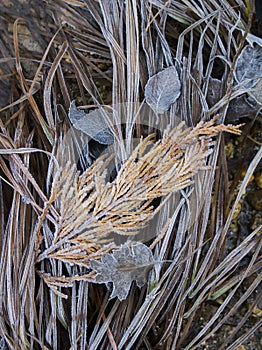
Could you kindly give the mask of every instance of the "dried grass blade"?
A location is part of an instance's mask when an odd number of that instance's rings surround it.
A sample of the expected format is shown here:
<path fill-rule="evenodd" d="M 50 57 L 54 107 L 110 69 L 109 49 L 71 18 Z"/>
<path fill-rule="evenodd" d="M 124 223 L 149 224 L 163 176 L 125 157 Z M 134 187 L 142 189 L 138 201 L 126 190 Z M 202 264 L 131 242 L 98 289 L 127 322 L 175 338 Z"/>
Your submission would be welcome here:
<path fill-rule="evenodd" d="M 51 97 L 52 85 L 54 77 L 55 74 L 59 67 L 60 63 L 68 48 L 68 44 L 67 41 L 64 41 L 55 59 L 52 64 L 51 69 L 50 69 L 45 83 L 43 95 L 43 101 L 46 117 L 48 121 L 49 126 L 54 133 L 55 131 L 55 123 L 54 118 L 52 112 L 52 104 Z"/>

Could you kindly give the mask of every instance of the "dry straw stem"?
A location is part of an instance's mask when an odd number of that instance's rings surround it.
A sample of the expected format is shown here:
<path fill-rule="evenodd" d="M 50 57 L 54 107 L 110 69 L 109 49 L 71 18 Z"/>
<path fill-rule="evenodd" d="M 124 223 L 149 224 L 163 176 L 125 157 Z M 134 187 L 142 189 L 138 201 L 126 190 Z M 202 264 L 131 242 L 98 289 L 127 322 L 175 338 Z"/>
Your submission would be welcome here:
<path fill-rule="evenodd" d="M 159 208 L 152 205 L 153 199 L 181 190 L 193 183 L 193 176 L 201 170 L 206 169 L 207 158 L 212 151 L 213 139 L 220 131 L 225 131 L 240 135 L 240 126 L 215 125 L 217 117 L 206 123 L 201 122 L 194 128 L 184 128 L 184 122 L 174 129 L 165 132 L 162 139 L 155 143 L 151 142 L 154 134 L 142 139 L 129 158 L 121 167 L 115 179 L 111 182 L 106 181 L 106 168 L 110 160 L 106 160 L 105 157 L 100 158 L 81 175 L 77 171 L 75 166 L 69 163 L 63 168 L 56 169 L 50 197 L 55 199 L 56 209 L 60 214 L 55 235 L 51 243 L 38 258 L 38 262 L 47 257 L 78 264 L 87 264 L 90 257 L 98 258 L 104 253 L 104 249 L 100 250 L 105 243 L 109 243 L 109 234 L 134 235 L 155 215 Z"/>

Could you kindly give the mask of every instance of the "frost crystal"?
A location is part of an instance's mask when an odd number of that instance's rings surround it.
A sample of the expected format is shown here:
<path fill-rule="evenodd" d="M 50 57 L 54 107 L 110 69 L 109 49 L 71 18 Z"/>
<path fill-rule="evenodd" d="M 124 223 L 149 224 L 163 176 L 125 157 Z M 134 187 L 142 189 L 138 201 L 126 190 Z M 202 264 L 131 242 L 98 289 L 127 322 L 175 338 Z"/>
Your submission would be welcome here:
<path fill-rule="evenodd" d="M 113 282 L 113 290 L 109 299 L 116 297 L 120 300 L 126 299 L 132 283 L 135 280 L 138 287 L 142 287 L 147 282 L 147 272 L 151 269 L 155 262 L 151 250 L 145 245 L 141 243 L 136 243 L 130 246 L 127 244 L 121 245 L 119 249 L 113 251 L 112 254 L 103 254 L 101 263 L 96 260 L 90 260 L 91 268 L 97 273 L 95 283 L 106 283 Z"/>

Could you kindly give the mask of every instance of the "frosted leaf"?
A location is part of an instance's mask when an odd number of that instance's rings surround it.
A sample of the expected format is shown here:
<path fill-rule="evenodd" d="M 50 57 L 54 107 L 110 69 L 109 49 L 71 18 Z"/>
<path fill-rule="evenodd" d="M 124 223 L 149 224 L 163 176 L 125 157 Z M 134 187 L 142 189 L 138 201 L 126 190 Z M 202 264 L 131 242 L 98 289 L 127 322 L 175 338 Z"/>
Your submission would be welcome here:
<path fill-rule="evenodd" d="M 137 264 L 141 264 L 142 265 L 153 261 L 152 251 L 145 245 L 143 244 L 137 244 L 132 247 L 134 255 L 135 255 L 137 260 L 136 259 Z"/>
<path fill-rule="evenodd" d="M 248 45 L 243 48 L 243 49 L 236 62 L 236 66 L 234 74 L 235 74 L 235 78 L 238 83 L 244 83 L 243 87 L 253 90 L 247 93 L 249 94 L 248 100 L 250 100 L 251 104 L 258 103 L 260 106 L 262 103 L 262 95 L 261 91 L 262 83 L 262 48 L 259 44 L 255 47 Z"/>
<path fill-rule="evenodd" d="M 149 79 L 145 87 L 145 98 L 148 105 L 157 113 L 163 113 L 169 109 L 173 103 L 177 100 L 180 95 L 181 85 L 177 71 L 174 66 L 171 66 L 156 74 Z"/>
<path fill-rule="evenodd" d="M 261 77 L 253 87 L 251 94 L 250 93 L 251 101 L 250 100 L 251 104 L 253 99 L 254 100 L 261 106 L 262 104 L 262 79 Z"/>
<path fill-rule="evenodd" d="M 120 248 L 113 251 L 112 254 L 103 254 L 101 263 L 95 260 L 90 260 L 90 266 L 96 273 L 95 283 L 104 283 L 113 282 L 113 289 L 110 298 L 118 297 L 119 300 L 123 300 L 127 298 L 132 282 L 135 281 L 138 287 L 142 287 L 147 281 L 147 274 L 154 264 L 155 263 L 152 252 L 147 246 L 141 243 L 136 243 L 128 247 L 128 243 L 120 246 Z"/>
<path fill-rule="evenodd" d="M 207 102 L 210 107 L 214 106 L 221 98 L 223 94 L 222 89 L 223 91 L 223 85 L 221 80 L 210 77 L 208 87 L 207 98 Z"/>
<path fill-rule="evenodd" d="M 230 102 L 227 110 L 227 114 L 226 117 L 228 122 L 231 122 L 243 117 L 253 117 L 255 116 L 258 109 L 252 100 L 248 100 L 245 95 L 241 95 L 231 101 Z"/>
<path fill-rule="evenodd" d="M 246 45 L 243 49 L 236 62 L 235 72 L 235 78 L 238 83 L 244 82 L 246 80 L 251 80 L 244 83 L 244 88 L 251 88 L 258 83 L 258 82 L 262 77 L 262 46 L 251 47 L 250 45 Z"/>
<path fill-rule="evenodd" d="M 69 118 L 74 127 L 79 130 L 86 134 L 96 141 L 100 143 L 106 145 L 111 145 L 114 141 L 114 137 L 108 126 L 106 121 L 106 117 L 105 112 L 109 116 L 111 115 L 101 107 L 87 114 L 83 111 L 76 108 L 74 100 L 70 105 L 69 114 Z"/>

